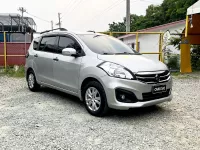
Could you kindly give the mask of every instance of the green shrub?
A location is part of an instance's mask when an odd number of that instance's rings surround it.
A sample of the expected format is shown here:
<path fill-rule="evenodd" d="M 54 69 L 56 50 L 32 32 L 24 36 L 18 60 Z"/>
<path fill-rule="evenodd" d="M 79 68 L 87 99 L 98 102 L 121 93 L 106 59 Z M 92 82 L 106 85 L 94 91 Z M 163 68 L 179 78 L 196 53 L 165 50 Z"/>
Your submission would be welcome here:
<path fill-rule="evenodd" d="M 191 61 L 192 69 L 195 70 L 200 70 L 200 46 L 195 45 L 194 44 L 193 49 L 191 52 Z"/>
<path fill-rule="evenodd" d="M 172 56 L 170 57 L 169 57 L 167 65 L 170 69 L 179 69 L 179 61 L 178 56 Z"/>
<path fill-rule="evenodd" d="M 7 69 L 4 69 L 1 74 L 7 75 L 13 77 L 24 77 L 25 75 L 25 70 L 24 66 L 20 66 L 16 69 L 13 67 L 8 66 Z"/>

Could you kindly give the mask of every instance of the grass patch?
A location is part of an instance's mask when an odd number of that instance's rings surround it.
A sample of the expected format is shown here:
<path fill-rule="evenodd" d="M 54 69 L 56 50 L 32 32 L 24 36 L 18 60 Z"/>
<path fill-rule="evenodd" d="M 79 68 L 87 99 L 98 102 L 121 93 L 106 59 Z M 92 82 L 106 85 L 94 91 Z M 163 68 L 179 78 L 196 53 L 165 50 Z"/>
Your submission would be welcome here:
<path fill-rule="evenodd" d="M 24 66 L 20 66 L 18 67 L 7 67 L 7 69 L 1 69 L 0 74 L 1 75 L 5 75 L 11 77 L 17 77 L 21 78 L 25 77 L 25 70 Z"/>
<path fill-rule="evenodd" d="M 178 72 L 172 72 L 171 75 L 174 76 L 178 76 L 182 73 Z"/>

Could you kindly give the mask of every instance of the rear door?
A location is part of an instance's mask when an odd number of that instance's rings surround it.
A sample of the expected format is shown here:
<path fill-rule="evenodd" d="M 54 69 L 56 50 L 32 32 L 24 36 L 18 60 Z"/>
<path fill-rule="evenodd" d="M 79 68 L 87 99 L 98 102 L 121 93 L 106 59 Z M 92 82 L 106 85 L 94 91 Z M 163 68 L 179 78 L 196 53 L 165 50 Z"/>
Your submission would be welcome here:
<path fill-rule="evenodd" d="M 43 38 L 42 36 L 41 42 L 40 42 L 38 51 L 35 52 L 34 57 L 35 66 L 35 71 L 37 75 L 38 81 L 48 84 L 52 85 L 53 83 L 53 57 L 56 51 L 56 49 L 55 45 L 57 37 L 55 36 L 44 36 Z"/>
<path fill-rule="evenodd" d="M 67 90 L 71 92 L 76 93 L 78 92 L 78 84 L 80 72 L 81 63 L 82 59 L 82 54 L 79 56 L 81 57 L 66 56 L 62 55 L 62 50 L 65 48 L 72 48 L 76 49 L 77 53 L 81 53 L 82 53 L 82 49 L 80 45 L 75 38 L 74 38 L 70 36 L 59 36 L 58 46 L 57 50 L 57 54 L 54 55 L 54 61 L 53 70 L 55 83 L 57 87 Z"/>

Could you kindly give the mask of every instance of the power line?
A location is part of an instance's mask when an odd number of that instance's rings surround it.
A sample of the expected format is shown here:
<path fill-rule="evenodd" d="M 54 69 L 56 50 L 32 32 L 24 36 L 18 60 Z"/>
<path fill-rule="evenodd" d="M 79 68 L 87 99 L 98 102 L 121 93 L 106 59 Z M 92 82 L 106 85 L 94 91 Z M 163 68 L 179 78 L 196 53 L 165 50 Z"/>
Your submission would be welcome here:
<path fill-rule="evenodd" d="M 107 12 L 111 10 L 118 5 L 124 1 L 125 0 L 119 0 L 115 2 L 110 5 L 108 6 L 110 7 L 108 7 L 96 15 L 91 19 L 88 21 L 96 19 L 97 17 L 105 13 L 106 12 Z M 114 4 L 114 5 L 113 6 L 113 4 Z"/>
<path fill-rule="evenodd" d="M 83 0 L 80 0 L 77 4 L 68 14 L 68 15 L 75 10 L 75 8 L 79 6 Z"/>
<path fill-rule="evenodd" d="M 27 12 L 25 13 L 30 14 L 28 15 L 32 16 L 45 22 L 51 23 L 51 21 L 46 20 L 36 16 Z"/>
<path fill-rule="evenodd" d="M 74 11 L 76 7 L 80 5 L 83 0 L 80 0 L 76 2 L 75 1 L 74 6 L 73 4 L 71 8 L 73 9 L 69 9 L 68 13 L 65 13 L 63 17 L 61 18 L 65 18 L 64 17 L 69 15 L 70 13 Z"/>
<path fill-rule="evenodd" d="M 70 6 L 73 2 L 74 1 L 70 0 L 69 3 L 64 9 L 65 10 L 70 7 Z"/>
<path fill-rule="evenodd" d="M 68 5 L 63 9 L 67 11 L 62 12 L 64 13 L 61 14 L 64 14 L 63 18 L 65 16 L 70 8 L 70 5 L 73 6 L 73 1 L 72 0 L 68 3 L 70 4 L 66 4 Z"/>

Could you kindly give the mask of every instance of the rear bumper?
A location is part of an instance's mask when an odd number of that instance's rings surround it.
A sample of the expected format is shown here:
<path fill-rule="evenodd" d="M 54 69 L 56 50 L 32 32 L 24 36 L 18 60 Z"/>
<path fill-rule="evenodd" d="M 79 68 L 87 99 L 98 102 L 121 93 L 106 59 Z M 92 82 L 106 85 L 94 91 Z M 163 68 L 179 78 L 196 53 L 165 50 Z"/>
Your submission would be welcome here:
<path fill-rule="evenodd" d="M 106 93 L 108 105 L 111 108 L 122 110 L 127 110 L 131 108 L 145 107 L 154 105 L 165 102 L 171 101 L 173 96 L 172 96 L 171 92 L 172 86 L 172 79 L 171 79 L 167 82 L 158 84 L 161 85 L 166 85 L 166 87 L 170 92 L 168 93 L 170 94 L 165 97 L 152 99 L 153 100 L 143 100 L 143 94 L 146 93 L 151 93 L 153 85 L 154 84 L 146 84 L 136 80 L 128 80 L 113 78 L 108 76 L 104 76 L 102 79 L 102 82 Z M 132 103 L 126 103 L 118 101 L 116 97 L 116 89 L 120 89 L 118 88 L 134 93 L 134 94 L 137 99 L 137 101 Z"/>

